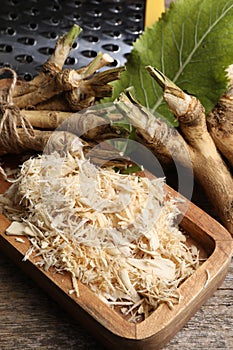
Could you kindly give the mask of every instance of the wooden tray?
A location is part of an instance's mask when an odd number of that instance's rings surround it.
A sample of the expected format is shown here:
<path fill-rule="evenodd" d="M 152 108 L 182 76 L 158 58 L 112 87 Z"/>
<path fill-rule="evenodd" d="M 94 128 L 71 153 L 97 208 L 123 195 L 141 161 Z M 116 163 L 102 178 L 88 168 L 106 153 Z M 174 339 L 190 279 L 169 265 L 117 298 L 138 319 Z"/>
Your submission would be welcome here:
<path fill-rule="evenodd" d="M 94 335 L 100 343 L 110 349 L 117 349 L 151 350 L 161 349 L 183 326 L 200 307 L 215 291 L 225 278 L 229 267 L 233 250 L 233 240 L 229 233 L 217 222 L 196 206 L 187 200 L 179 206 L 181 212 L 186 211 L 180 226 L 187 232 L 189 241 L 195 243 L 200 250 L 202 257 L 206 258 L 205 262 L 198 268 L 196 272 L 183 283 L 179 288 L 182 300 L 172 310 L 164 303 L 145 320 L 137 324 L 130 323 L 115 311 L 111 309 L 83 284 L 79 283 L 80 297 L 67 293 L 72 287 L 71 280 L 68 274 L 61 275 L 52 271 L 46 272 L 35 265 L 36 260 L 32 257 L 24 263 L 22 259 L 30 244 L 27 240 L 26 244 L 15 241 L 16 236 L 8 236 L 4 233 L 10 222 L 0 213 L 0 249 L 6 254 L 32 278 L 68 312 Z M 168 195 L 184 198 L 176 192 L 167 186 Z M 0 181 L 0 193 L 4 192 L 8 186 L 4 181 Z"/>

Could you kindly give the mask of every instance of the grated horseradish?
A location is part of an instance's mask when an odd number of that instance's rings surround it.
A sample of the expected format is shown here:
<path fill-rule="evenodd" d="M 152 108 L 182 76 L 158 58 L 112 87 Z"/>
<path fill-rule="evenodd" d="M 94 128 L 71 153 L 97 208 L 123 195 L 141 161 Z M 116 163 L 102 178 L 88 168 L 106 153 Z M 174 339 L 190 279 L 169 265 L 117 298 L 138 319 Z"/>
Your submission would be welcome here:
<path fill-rule="evenodd" d="M 138 322 L 145 318 L 162 303 L 166 302 L 170 308 L 179 301 L 180 296 L 177 289 L 180 284 L 196 270 L 199 264 L 198 251 L 196 247 L 186 245 L 186 238 L 174 221 L 179 213 L 174 200 L 165 200 L 164 179 L 159 178 L 151 180 L 133 175 L 122 175 L 110 169 L 98 168 L 85 159 L 80 142 L 79 152 L 74 155 L 68 154 L 62 156 L 57 153 L 35 157 L 24 162 L 18 178 L 1 198 L 0 203 L 3 213 L 13 221 L 7 233 L 27 236 L 32 244 L 24 259 L 28 259 L 32 253 L 42 257 L 37 264 L 47 270 L 54 266 L 58 272 L 68 271 L 71 275 L 74 290 L 69 291 L 70 295 L 74 292 L 79 295 L 77 280 L 83 282 L 103 301 L 111 307 L 116 308 L 133 322 Z"/>

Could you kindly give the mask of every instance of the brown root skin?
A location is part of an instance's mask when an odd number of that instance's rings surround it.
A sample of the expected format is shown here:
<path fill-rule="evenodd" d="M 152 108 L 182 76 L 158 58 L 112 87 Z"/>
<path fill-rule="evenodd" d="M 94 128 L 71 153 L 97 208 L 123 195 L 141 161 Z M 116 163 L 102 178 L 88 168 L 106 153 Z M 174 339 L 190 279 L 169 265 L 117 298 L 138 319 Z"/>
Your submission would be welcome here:
<path fill-rule="evenodd" d="M 37 104 L 48 99 L 49 98 L 59 93 L 58 87 L 56 85 L 53 78 L 50 79 L 52 80 L 48 80 L 48 76 L 45 81 L 44 79 L 44 84 L 38 85 L 37 84 L 36 90 L 32 90 L 32 91 L 16 97 L 14 97 L 14 104 L 16 105 L 20 108 L 31 108 Z"/>
<path fill-rule="evenodd" d="M 102 68 L 109 65 L 110 64 L 114 62 L 113 58 L 109 55 L 105 53 L 99 52 L 95 58 L 86 66 L 78 69 L 77 72 L 77 73 L 81 75 L 83 79 L 91 76 L 97 71 Z"/>
<path fill-rule="evenodd" d="M 87 97 L 83 99 L 80 100 L 80 96 L 76 93 L 75 89 L 69 92 L 64 92 L 36 105 L 34 109 L 35 110 L 41 111 L 46 110 L 51 111 L 70 112 L 75 113 L 73 112 L 78 112 L 91 106 L 95 103 L 95 97 Z"/>
<path fill-rule="evenodd" d="M 46 86 L 50 80 L 52 80 L 61 73 L 63 67 L 59 67 L 52 61 L 49 60 L 45 62 L 42 70 L 32 81 L 26 82 L 20 79 L 14 90 L 14 95 L 13 93 L 14 98 L 34 92 L 42 86 Z M 79 80 L 84 79 L 93 74 L 99 69 L 103 67 L 108 65 L 114 61 L 108 54 L 103 54 L 100 52 L 88 65 L 79 69 L 73 73 L 73 76 L 79 77 Z M 68 90 L 65 87 L 64 90 Z M 73 81 L 75 86 L 74 79 Z"/>
<path fill-rule="evenodd" d="M 24 151 L 29 151 L 33 150 L 39 152 L 44 152 L 48 154 L 55 152 L 57 152 L 62 155 L 66 154 L 67 151 L 74 155 L 75 155 L 76 151 L 75 145 L 80 141 L 83 145 L 83 149 L 84 153 L 89 160 L 94 164 L 101 166 L 116 166 L 116 165 L 120 168 L 125 168 L 125 159 L 121 160 L 121 154 L 107 143 L 102 143 L 99 145 L 94 142 L 87 142 L 76 135 L 67 131 L 53 131 L 35 130 L 34 139 L 31 143 L 26 139 L 23 130 L 18 130 L 19 134 L 24 145 Z"/>
<path fill-rule="evenodd" d="M 66 132 L 74 137 L 81 136 L 86 139 L 98 141 L 98 138 L 102 138 L 102 135 L 108 135 L 112 133 L 110 123 L 100 116 L 96 115 L 94 111 L 90 110 L 80 113 L 67 113 L 47 111 L 20 110 L 17 106 L 13 105 L 11 100 L 9 100 L 9 105 L 4 104 L 0 106 L 1 127 L 0 134 L 0 154 L 2 155 L 8 153 L 21 153 L 29 150 L 42 151 L 53 132 L 47 130 L 54 130 L 58 129 L 57 132 Z M 7 97 L 2 96 L 2 100 L 7 100 Z"/>
<path fill-rule="evenodd" d="M 66 69 L 61 72 L 57 73 L 56 75 L 46 79 L 42 84 L 38 85 L 37 90 L 28 93 L 14 98 L 14 103 L 20 108 L 26 108 L 34 106 L 47 100 L 61 93 L 61 92 L 71 90 L 79 85 L 81 79 L 79 75 L 73 70 Z"/>
<path fill-rule="evenodd" d="M 174 161 L 189 169 L 192 165 L 189 154 L 188 146 L 185 142 L 183 138 L 175 129 L 170 127 L 163 121 L 154 117 L 149 111 L 138 104 L 133 99 L 129 92 L 121 95 L 116 106 L 128 119 L 131 124 L 136 128 L 136 140 L 138 141 L 151 150 L 156 156 L 162 164 L 167 165 L 171 164 Z"/>
<path fill-rule="evenodd" d="M 47 80 L 49 80 L 62 70 L 64 64 L 72 48 L 72 46 L 78 36 L 82 30 L 78 25 L 74 24 L 68 32 L 58 38 L 55 47 L 54 52 L 44 64 L 40 72 L 32 81 L 15 86 L 14 97 L 21 96 L 32 92 L 37 90 L 41 85 L 46 85 Z"/>
<path fill-rule="evenodd" d="M 65 94 L 66 99 L 71 110 L 76 111 L 80 110 L 94 104 L 96 100 L 102 98 L 111 96 L 113 87 L 108 83 L 119 79 L 121 72 L 126 69 L 124 67 L 120 67 L 106 70 L 102 72 L 95 74 L 89 78 L 87 76 L 85 79 L 81 80 L 79 86 L 73 89 Z"/>
<path fill-rule="evenodd" d="M 176 161 L 186 167 L 190 167 L 190 158 L 196 179 L 200 182 L 209 197 L 225 227 L 233 234 L 233 179 L 226 165 L 220 155 L 207 129 L 205 112 L 199 101 L 194 97 L 186 94 L 167 79 L 163 74 L 159 73 L 156 78 L 164 90 L 164 97 L 167 103 L 179 121 L 181 134 L 176 133 L 163 122 L 158 121 L 140 106 L 123 97 L 112 106 L 120 111 L 118 121 L 124 121 L 127 116 L 129 121 L 135 127 L 137 139 L 152 150 L 164 162 Z M 84 113 L 76 114 L 75 118 L 61 118 L 57 116 L 48 121 L 48 129 L 57 122 L 60 126 L 59 131 L 40 130 L 33 128 L 27 117 L 22 115 L 18 107 L 12 106 L 12 88 L 16 81 L 15 72 L 14 74 L 13 83 L 9 90 L 11 93 L 7 96 L 2 95 L 2 99 L 10 105 L 2 104 L 2 115 L 0 147 L 2 153 L 18 153 L 29 150 L 43 151 L 46 146 L 53 150 L 64 152 L 78 138 L 74 133 L 88 140 L 94 140 L 94 144 L 108 137 L 128 137 L 127 132 L 124 127 L 116 127 L 110 118 L 89 110 Z M 60 95 L 58 87 L 54 86 L 54 91 L 50 88 L 50 94 L 56 92 Z M 77 100 L 85 105 L 89 97 Z M 40 120 L 40 127 L 45 124 L 45 120 Z M 98 158 L 94 153 L 93 159 Z M 107 154 L 105 149 L 103 156 Z"/>
<path fill-rule="evenodd" d="M 54 64 L 57 68 L 58 71 L 62 69 L 65 62 L 70 52 L 75 41 L 79 35 L 82 31 L 82 29 L 76 24 L 74 24 L 68 32 L 58 38 L 55 48 L 53 53 L 48 60 L 43 66 L 43 70 L 48 70 L 48 64 Z"/>
<path fill-rule="evenodd" d="M 14 99 L 15 98 L 29 93 L 37 90 L 38 86 L 37 80 L 35 77 L 33 80 L 29 82 L 22 80 L 18 79 L 17 84 L 15 87 L 13 94 Z M 46 81 L 48 77 L 43 73 L 44 77 L 44 79 L 40 79 L 45 81 L 46 78 Z"/>
<path fill-rule="evenodd" d="M 54 130 L 57 128 L 74 113 L 70 112 L 65 112 L 46 110 L 39 111 L 37 110 L 21 110 L 21 113 L 28 121 L 34 128 L 45 129 L 50 130 Z"/>
<path fill-rule="evenodd" d="M 207 116 L 207 124 L 209 132 L 211 136 L 214 141 L 216 146 L 219 150 L 229 162 L 230 166 L 233 167 L 233 92 L 231 87 L 228 92 L 221 98 L 216 106 Z"/>
<path fill-rule="evenodd" d="M 226 167 L 219 163 L 219 159 L 215 159 L 214 156 L 208 157 L 201 155 L 198 152 L 195 156 L 193 163 L 194 163 L 194 175 L 204 189 L 223 224 L 227 228 L 229 232 L 233 235 L 233 181 Z"/>
<path fill-rule="evenodd" d="M 40 150 L 40 146 L 41 142 L 36 139 L 41 135 L 37 129 L 52 130 L 58 129 L 67 131 L 76 134 L 89 141 L 95 140 L 97 142 L 101 142 L 107 139 L 128 137 L 128 132 L 123 128 L 119 127 L 115 127 L 114 121 L 120 122 L 127 118 L 129 124 L 133 125 L 137 129 L 136 140 L 155 153 L 162 164 L 170 165 L 174 159 L 187 168 L 191 167 L 187 146 L 179 133 L 162 121 L 155 119 L 147 110 L 143 109 L 139 105 L 132 102 L 126 95 L 122 94 L 121 98 L 113 105 L 113 109 L 116 109 L 115 113 L 109 113 L 109 118 L 98 115 L 96 109 L 89 109 L 80 113 L 65 112 L 44 110 L 21 110 L 21 114 L 34 129 L 36 136 L 34 140 L 35 146 L 33 144 L 33 140 L 27 141 L 26 137 L 23 137 L 23 141 L 25 150 L 31 149 Z M 114 120 L 118 109 L 117 120 Z M 20 137 L 23 133 L 21 129 Z"/>
<path fill-rule="evenodd" d="M 91 78 L 87 79 L 87 78 L 79 80 L 79 85 L 78 83 L 76 87 L 73 81 L 73 88 L 68 91 L 62 91 L 62 93 L 36 105 L 35 108 L 41 110 L 45 109 L 49 110 L 64 111 L 80 111 L 89 107 L 93 105 L 98 99 L 106 97 L 111 96 L 112 92 L 112 86 L 108 83 L 112 81 L 118 80 L 120 77 L 120 73 L 126 68 L 122 67 L 110 69 L 99 73 L 94 74 Z M 88 71 L 91 72 L 90 68 Z M 80 75 L 81 77 L 84 73 Z M 96 63 L 94 66 L 96 67 Z"/>
<path fill-rule="evenodd" d="M 120 78 L 120 73 L 126 68 L 122 67 L 113 68 L 102 72 L 96 72 L 100 69 L 114 62 L 113 58 L 108 54 L 100 52 L 88 65 L 77 70 L 66 69 L 62 69 L 74 41 L 81 29 L 75 24 L 68 33 L 58 39 L 54 52 L 44 64 L 42 69 L 38 75 L 31 82 L 24 82 L 20 81 L 15 85 L 13 94 L 14 102 L 19 108 L 30 109 L 34 108 L 67 111 L 78 111 L 91 105 L 98 99 L 111 96 L 112 92 L 112 87 L 109 83 Z M 60 101 L 61 96 L 63 101 Z"/>
<path fill-rule="evenodd" d="M 215 208 L 218 215 L 229 232 L 233 235 L 233 179 L 227 167 L 217 149 L 213 140 L 208 132 L 206 122 L 206 118 L 203 107 L 196 97 L 184 94 L 181 98 L 178 93 L 174 93 L 174 89 L 169 89 L 169 82 L 164 88 L 164 97 L 168 105 L 176 116 L 179 121 L 181 131 L 186 141 L 190 148 L 190 156 L 192 161 L 194 174 L 195 177 L 203 187 L 211 202 Z M 179 114 L 182 109 L 183 115 Z"/>
<path fill-rule="evenodd" d="M 94 103 L 96 99 L 112 96 L 112 86 L 108 83 L 120 78 L 120 73 L 124 70 L 123 66 L 118 68 L 110 69 L 103 72 L 97 73 L 90 77 L 82 74 L 79 74 L 76 70 L 65 69 L 55 75 L 51 75 L 45 78 L 44 80 L 36 89 L 22 95 L 14 97 L 14 102 L 19 108 L 30 109 L 34 108 L 43 109 L 53 109 L 65 111 L 69 110 L 76 111 L 86 108 Z M 48 103 L 52 101 L 60 100 L 61 96 L 67 100 L 61 108 L 56 107 L 54 108 L 49 107 Z M 95 69 L 98 66 L 100 65 L 94 65 Z M 62 104 L 59 101 L 58 105 Z M 102 60 L 101 63 L 106 62 Z M 92 71 L 90 68 L 88 71 Z"/>
<path fill-rule="evenodd" d="M 68 106 L 69 110 L 74 111 L 80 111 L 83 109 L 85 109 L 93 105 L 95 101 L 95 97 L 93 96 L 88 96 L 88 91 L 85 95 L 83 94 L 82 93 L 82 87 L 78 88 L 76 88 L 64 94 L 66 101 L 66 105 Z"/>
<path fill-rule="evenodd" d="M 1 139 L 0 142 L 0 156 L 7 154 L 20 154 L 27 151 L 42 151 L 44 148 L 52 132 L 50 131 L 46 131 L 34 130 L 32 135 L 27 134 L 23 128 L 17 128 L 14 142 L 3 143 Z"/>
<path fill-rule="evenodd" d="M 53 111 L 70 112 L 71 110 L 71 109 L 67 100 L 65 96 L 65 93 L 62 92 L 62 93 L 51 98 L 47 100 L 36 105 L 33 109 L 36 110 L 41 110 L 39 111 L 46 110 Z M 78 109 L 77 110 L 78 112 Z"/>
<path fill-rule="evenodd" d="M 41 103 L 64 91 L 72 90 L 74 88 L 79 88 L 80 92 L 77 97 L 77 99 L 82 100 L 83 90 L 85 90 L 86 97 L 84 102 L 80 103 L 79 109 L 81 109 L 82 105 L 86 106 L 91 97 L 95 97 L 99 98 L 111 95 L 111 86 L 106 83 L 119 78 L 119 73 L 123 68 L 116 68 L 114 74 L 111 70 L 105 74 L 107 77 L 103 83 L 100 76 L 103 73 L 97 73 L 93 79 L 92 75 L 99 69 L 112 63 L 113 59 L 110 55 L 101 53 L 101 52 L 86 66 L 76 71 L 74 70 L 62 70 L 65 61 L 72 47 L 74 41 L 81 31 L 80 27 L 75 24 L 66 35 L 59 37 L 56 44 L 54 52 L 44 64 L 42 69 L 38 75 L 31 82 L 22 82 L 15 87 L 14 92 L 14 101 L 19 108 L 27 108 Z M 89 83 L 86 79 L 94 80 Z M 97 84 L 97 89 L 94 88 Z"/>

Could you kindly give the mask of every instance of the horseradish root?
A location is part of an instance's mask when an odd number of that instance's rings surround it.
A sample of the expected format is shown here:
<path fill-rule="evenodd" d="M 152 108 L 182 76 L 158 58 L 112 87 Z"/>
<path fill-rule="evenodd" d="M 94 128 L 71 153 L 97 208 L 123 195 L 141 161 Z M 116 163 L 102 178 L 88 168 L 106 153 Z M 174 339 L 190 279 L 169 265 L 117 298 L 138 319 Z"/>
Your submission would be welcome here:
<path fill-rule="evenodd" d="M 207 115 L 207 124 L 209 132 L 218 149 L 224 157 L 228 160 L 231 167 L 233 167 L 233 85 L 231 85 L 228 90 L 220 99 L 218 103 L 214 109 Z"/>
<path fill-rule="evenodd" d="M 203 107 L 198 99 L 185 93 L 160 72 L 152 67 L 146 67 L 152 76 L 162 87 L 164 91 L 164 98 L 168 105 L 179 121 L 179 126 L 181 134 L 186 142 L 192 164 L 194 175 L 203 187 L 221 220 L 230 233 L 233 234 L 233 179 L 229 169 L 222 158 L 216 146 L 212 138 L 210 133 L 208 132 L 205 112 Z"/>
<path fill-rule="evenodd" d="M 35 91 L 42 86 L 46 86 L 49 81 L 52 80 L 56 73 L 61 72 L 64 64 L 70 52 L 75 41 L 82 30 L 78 25 L 74 24 L 67 34 L 60 36 L 57 41 L 53 54 L 49 58 L 43 65 L 41 70 L 37 76 L 35 76 L 33 80 L 28 82 L 20 81 L 20 84 L 16 85 L 14 91 L 14 97 L 17 97 L 25 95 Z"/>
<path fill-rule="evenodd" d="M 97 56 L 85 67 L 80 68 L 76 70 L 72 69 L 63 69 L 66 60 L 72 48 L 74 42 L 82 29 L 75 23 L 68 33 L 58 38 L 53 54 L 49 58 L 43 65 L 41 70 L 37 76 L 35 76 L 33 80 L 28 82 L 20 81 L 14 86 L 13 97 L 14 104 L 20 108 L 35 109 L 48 109 L 64 111 L 76 111 L 87 107 L 92 104 L 98 99 L 105 97 L 111 96 L 112 88 L 108 83 L 119 78 L 123 67 L 115 68 L 102 72 L 98 72 L 99 69 L 109 65 L 113 62 L 113 58 L 106 53 L 99 52 Z M 52 104 L 52 108 L 48 107 Z"/>
<path fill-rule="evenodd" d="M 129 131 L 124 126 L 125 119 L 135 130 L 135 140 L 143 144 L 153 152 L 163 164 L 175 161 L 185 167 L 192 167 L 196 178 L 204 188 L 222 222 L 229 231 L 233 233 L 233 212 L 232 208 L 233 194 L 232 177 L 228 168 L 217 149 L 215 144 L 208 130 L 204 110 L 199 101 L 194 97 L 186 94 L 160 73 L 150 68 L 151 75 L 155 76 L 164 89 L 164 97 L 170 108 L 174 113 L 179 121 L 180 134 L 173 129 L 168 127 L 164 121 L 155 119 L 148 111 L 137 104 L 130 96 L 123 95 L 111 106 L 107 109 L 94 107 L 77 114 L 57 112 L 45 111 L 37 118 L 38 111 L 29 111 L 21 110 L 17 107 L 10 106 L 4 105 L 1 127 L 1 134 L 5 136 L 1 137 L 1 153 L 19 153 L 25 150 L 33 149 L 37 151 L 42 151 L 49 139 L 53 130 L 67 132 L 66 140 L 73 140 L 72 134 L 76 134 L 87 141 L 96 144 L 105 140 L 115 138 L 129 138 Z M 120 160 L 119 154 L 112 154 L 109 149 L 110 155 Z M 99 164 L 99 157 L 96 158 L 94 162 Z M 4 95 L 3 100 L 12 99 Z M 106 160 L 106 150 L 102 153 Z M 13 90 L 11 86 L 9 93 Z"/>

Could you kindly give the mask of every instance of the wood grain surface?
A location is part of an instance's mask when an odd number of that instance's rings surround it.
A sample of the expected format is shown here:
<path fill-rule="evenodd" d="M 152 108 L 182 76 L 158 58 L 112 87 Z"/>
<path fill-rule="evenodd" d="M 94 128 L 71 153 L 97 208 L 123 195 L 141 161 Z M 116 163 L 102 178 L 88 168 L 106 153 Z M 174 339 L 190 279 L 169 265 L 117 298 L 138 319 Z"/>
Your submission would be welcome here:
<path fill-rule="evenodd" d="M 102 350 L 103 348 L 76 322 L 68 315 L 30 279 L 17 267 L 7 258 L 1 254 L 0 257 L 0 350 L 12 350 L 16 349 L 21 350 L 37 349 L 43 350 L 52 349 L 67 350 L 71 349 L 90 350 Z M 233 260 L 228 274 L 224 282 L 216 292 L 164 349 L 165 350 L 179 350 L 183 349 L 190 350 L 220 350 L 232 350 L 233 338 Z"/>

